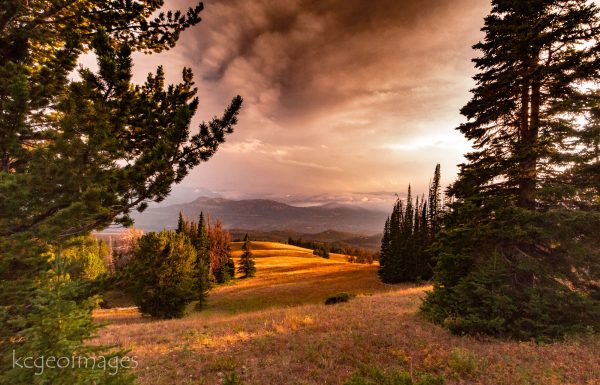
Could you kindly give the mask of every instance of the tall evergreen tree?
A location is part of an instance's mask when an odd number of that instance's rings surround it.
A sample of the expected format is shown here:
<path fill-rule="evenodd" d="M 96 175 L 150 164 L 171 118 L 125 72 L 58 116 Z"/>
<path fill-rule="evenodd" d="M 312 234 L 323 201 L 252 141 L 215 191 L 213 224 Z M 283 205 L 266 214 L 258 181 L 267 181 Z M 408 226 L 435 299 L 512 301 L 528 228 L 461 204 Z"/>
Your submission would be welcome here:
<path fill-rule="evenodd" d="M 13 337 L 32 324 L 21 322 L 42 288 L 38 285 L 57 286 L 40 279 L 49 268 L 45 253 L 71 238 L 104 228 L 112 223 L 131 225 L 131 210 L 145 210 L 148 201 L 160 201 L 168 195 L 172 184 L 180 182 L 192 168 L 211 157 L 235 126 L 242 100 L 237 96 L 221 117 L 200 125 L 198 133 L 190 137 L 189 126 L 198 106 L 192 73 L 189 69 L 182 70 L 182 82 L 165 88 L 164 70 L 160 67 L 141 85 L 132 85 L 132 52 L 157 52 L 174 47 L 181 32 L 200 22 L 201 3 L 183 12 L 156 12 L 164 5 L 163 1 L 116 1 L 111 0 L 71 1 L 10 0 L 4 2 L 0 11 L 0 194 L 0 351 L 3 366 L 12 348 L 19 348 L 35 341 Z M 70 74 L 75 70 L 80 56 L 87 52 L 95 54 L 98 70 L 80 69 L 78 78 L 73 80 Z M 36 353 L 49 356 L 54 354 L 48 349 Z"/>
<path fill-rule="evenodd" d="M 387 282 L 388 280 L 387 276 L 388 268 L 388 264 L 390 260 L 391 256 L 391 236 L 390 221 L 390 217 L 388 216 L 385 223 L 384 227 L 379 256 L 379 267 L 378 272 L 379 276 L 382 281 Z"/>
<path fill-rule="evenodd" d="M 243 252 L 240 258 L 238 269 L 239 273 L 242 274 L 242 277 L 245 278 L 253 277 L 256 272 L 255 262 L 251 250 L 251 245 L 249 235 L 245 234 L 242 247 Z"/>
<path fill-rule="evenodd" d="M 210 287 L 210 278 L 211 274 L 210 269 L 210 240 L 208 235 L 207 226 L 203 213 L 201 211 L 199 218 L 197 229 L 197 236 L 195 246 L 197 253 L 197 259 L 196 264 L 197 268 L 196 275 L 197 279 L 196 290 L 198 294 L 198 303 L 197 308 L 201 308 L 204 304 L 208 295 L 208 291 Z"/>
<path fill-rule="evenodd" d="M 440 164 L 437 164 L 434 173 L 434 177 L 429 189 L 428 204 L 428 218 L 430 233 L 432 237 L 440 230 L 439 218 L 442 204 L 441 199 L 441 184 L 440 186 L 441 173 Z"/>
<path fill-rule="evenodd" d="M 188 224 L 186 219 L 181 211 L 179 213 L 178 220 L 178 224 L 176 230 L 177 234 L 186 234 L 189 232 L 188 229 Z"/>
<path fill-rule="evenodd" d="M 425 302 L 422 310 L 436 322 L 443 323 L 458 333 L 470 332 L 512 336 L 525 339 L 554 337 L 591 326 L 600 327 L 600 285 L 600 242 L 595 232 L 600 220 L 598 210 L 599 185 L 589 181 L 597 180 L 598 160 L 592 156 L 594 131 L 593 113 L 598 103 L 595 89 L 585 86 L 599 81 L 600 65 L 598 43 L 599 27 L 598 8 L 586 0 L 493 0 L 491 13 L 485 20 L 485 39 L 473 47 L 481 51 L 482 56 L 473 60 L 478 70 L 473 97 L 460 112 L 469 120 L 458 128 L 474 144 L 474 151 L 466 155 L 468 163 L 460 165 L 459 179 L 447 191 L 454 201 L 445 221 L 445 230 L 437 244 L 437 268 L 434 289 Z M 581 122 L 590 117 L 591 124 Z"/>

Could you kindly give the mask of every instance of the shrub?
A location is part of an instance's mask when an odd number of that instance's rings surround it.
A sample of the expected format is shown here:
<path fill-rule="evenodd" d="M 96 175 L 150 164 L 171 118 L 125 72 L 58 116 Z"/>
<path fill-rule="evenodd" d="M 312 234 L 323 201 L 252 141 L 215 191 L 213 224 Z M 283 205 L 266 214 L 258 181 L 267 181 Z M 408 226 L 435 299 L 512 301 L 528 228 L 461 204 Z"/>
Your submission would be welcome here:
<path fill-rule="evenodd" d="M 140 238 L 139 246 L 135 257 L 129 266 L 129 276 L 130 290 L 135 302 L 139 307 L 141 312 L 157 318 L 178 318 L 183 316 L 186 306 L 193 300 L 197 298 L 197 294 L 194 289 L 196 285 L 195 270 L 196 253 L 187 236 L 170 231 L 163 231 L 159 233 L 150 233 Z"/>
<path fill-rule="evenodd" d="M 472 353 L 465 349 L 461 348 L 454 348 L 451 353 L 448 363 L 448 365 L 453 372 L 461 377 L 467 377 L 472 376 L 477 373 L 478 367 L 478 362 L 476 356 Z"/>
<path fill-rule="evenodd" d="M 426 373 L 417 374 L 414 379 L 408 372 L 400 371 L 395 371 L 388 373 L 384 373 L 380 368 L 369 366 L 364 366 L 359 372 L 354 374 L 350 379 L 343 383 L 343 385 L 444 385 L 445 381 L 443 377 L 439 376 L 436 376 Z"/>
<path fill-rule="evenodd" d="M 232 372 L 225 376 L 225 377 L 223 381 L 223 385 L 244 385 L 244 383 L 236 372 Z"/>
<path fill-rule="evenodd" d="M 353 296 L 347 293 L 343 292 L 339 293 L 328 296 L 325 301 L 325 304 L 328 305 L 344 302 L 348 302 Z"/>

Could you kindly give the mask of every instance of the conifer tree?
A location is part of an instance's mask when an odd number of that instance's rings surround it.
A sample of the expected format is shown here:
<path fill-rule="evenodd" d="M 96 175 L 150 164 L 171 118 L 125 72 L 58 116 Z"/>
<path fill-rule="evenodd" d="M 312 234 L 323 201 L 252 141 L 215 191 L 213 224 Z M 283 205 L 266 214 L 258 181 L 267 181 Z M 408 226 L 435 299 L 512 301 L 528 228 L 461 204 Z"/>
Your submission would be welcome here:
<path fill-rule="evenodd" d="M 197 229 L 197 236 L 194 245 L 197 253 L 196 268 L 196 291 L 198 295 L 198 301 L 197 308 L 202 308 L 206 300 L 210 286 L 210 240 L 208 236 L 207 225 L 205 221 L 203 213 L 201 211 L 199 218 Z"/>
<path fill-rule="evenodd" d="M 447 191 L 454 201 L 436 246 L 436 278 L 433 292 L 426 299 L 422 310 L 434 321 L 447 326 L 456 333 L 482 333 L 511 336 L 522 339 L 560 337 L 565 333 L 600 326 L 600 265 L 599 242 L 596 232 L 600 219 L 598 209 L 597 158 L 592 155 L 596 149 L 591 139 L 595 134 L 593 114 L 598 102 L 594 88 L 585 86 L 599 81 L 600 59 L 598 53 L 599 19 L 597 6 L 585 0 L 536 1 L 494 0 L 491 13 L 485 20 L 485 39 L 474 46 L 483 54 L 474 60 L 478 71 L 473 97 L 460 112 L 469 120 L 458 128 L 474 144 L 474 151 L 466 155 L 468 163 L 460 165 L 459 178 Z"/>
<path fill-rule="evenodd" d="M 159 318 L 179 318 L 183 316 L 186 306 L 198 296 L 196 290 L 197 281 L 196 272 L 196 252 L 188 237 L 184 234 L 171 231 L 163 231 L 159 233 L 149 233 L 141 237 L 136 256 L 128 267 L 130 291 L 141 312 Z"/>
<path fill-rule="evenodd" d="M 242 247 L 243 252 L 240 258 L 238 269 L 239 273 L 242 274 L 242 278 L 246 278 L 253 277 L 256 272 L 255 262 L 251 251 L 251 247 L 250 238 L 246 232 L 244 239 Z"/>
<path fill-rule="evenodd" d="M 222 228 L 221 222 L 218 218 L 215 222 L 214 226 L 208 226 L 210 242 L 210 258 L 211 280 L 216 283 L 225 283 L 235 276 L 235 265 L 231 253 L 230 245 L 231 237 L 230 233 Z"/>
<path fill-rule="evenodd" d="M 441 209 L 437 210 L 435 216 L 430 213 L 427 201 L 432 202 L 436 205 L 436 201 L 432 194 L 439 193 L 439 187 L 430 189 L 428 200 L 426 201 L 424 194 L 413 202 L 411 189 L 409 185 L 406 201 L 402 201 L 398 198 L 393 208 L 392 214 L 386 221 L 381 245 L 379 275 L 383 282 L 390 283 L 396 283 L 410 281 L 418 281 L 430 279 L 433 274 L 433 266 L 430 248 L 434 237 L 430 228 L 431 221 L 438 222 L 441 214 Z M 439 175 L 439 164 L 435 171 Z"/>
<path fill-rule="evenodd" d="M 158 12 L 164 1 L 72 1 L 10 0 L 2 4 L 0 23 L 0 176 L 0 353 L 3 367 L 6 354 L 26 341 L 14 338 L 22 329 L 33 325 L 22 322 L 39 292 L 36 288 L 48 267 L 46 253 L 75 236 L 85 235 L 114 223 L 131 225 L 131 210 L 144 211 L 149 201 L 161 201 L 169 194 L 172 184 L 180 182 L 192 168 L 211 157 L 235 126 L 242 100 L 237 96 L 221 117 L 200 125 L 198 132 L 190 137 L 189 126 L 198 106 L 191 69 L 182 70 L 182 82 L 165 88 L 164 70 L 160 67 L 141 85 L 132 84 L 132 52 L 159 52 L 175 46 L 181 32 L 200 22 L 201 2 L 184 12 Z M 97 60 L 97 70 L 81 68 L 75 80 L 71 75 L 83 53 L 93 53 Z M 39 354 L 52 355 L 52 350 L 47 350 Z"/>
<path fill-rule="evenodd" d="M 441 188 L 440 181 L 441 177 L 441 173 L 440 164 L 437 164 L 434 174 L 434 177 L 429 189 L 428 204 L 428 224 L 430 231 L 430 236 L 432 237 L 439 232 L 440 228 L 439 220 L 441 208 L 441 194 L 440 192 Z"/>
<path fill-rule="evenodd" d="M 388 264 L 390 260 L 391 256 L 391 236 L 390 221 L 390 217 L 388 216 L 385 223 L 384 227 L 379 256 L 379 266 L 378 273 L 381 280 L 388 283 L 387 273 L 389 270 Z"/>

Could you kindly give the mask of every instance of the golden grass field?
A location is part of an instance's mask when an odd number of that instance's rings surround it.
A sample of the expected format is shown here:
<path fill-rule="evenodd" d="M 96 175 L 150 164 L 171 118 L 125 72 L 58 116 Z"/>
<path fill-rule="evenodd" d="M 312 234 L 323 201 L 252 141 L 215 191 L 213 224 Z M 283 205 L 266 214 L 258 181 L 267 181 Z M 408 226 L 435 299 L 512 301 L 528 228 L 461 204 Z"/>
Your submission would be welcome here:
<path fill-rule="evenodd" d="M 329 261 L 312 255 L 310 250 L 276 243 L 252 242 L 257 268 L 257 276 L 213 289 L 206 309 L 177 320 L 155 321 L 139 315 L 134 309 L 97 311 L 96 318 L 110 323 L 95 341 L 128 349 L 138 362 L 138 382 L 145 385 L 200 384 L 220 384 L 230 372 L 236 372 L 247 385 L 324 384 L 341 384 L 361 367 L 377 366 L 386 370 L 405 370 L 411 373 L 428 372 L 446 376 L 448 384 L 503 384 L 507 385 L 600 384 L 600 338 L 580 336 L 565 342 L 541 345 L 531 342 L 517 342 L 456 336 L 419 318 L 417 310 L 426 287 L 381 284 L 377 276 L 377 266 L 346 264 L 344 256 L 333 255 Z M 326 296 L 343 291 L 358 295 L 349 302 L 330 306 L 322 304 Z M 233 243 L 234 256 L 239 256 L 240 243 Z"/>

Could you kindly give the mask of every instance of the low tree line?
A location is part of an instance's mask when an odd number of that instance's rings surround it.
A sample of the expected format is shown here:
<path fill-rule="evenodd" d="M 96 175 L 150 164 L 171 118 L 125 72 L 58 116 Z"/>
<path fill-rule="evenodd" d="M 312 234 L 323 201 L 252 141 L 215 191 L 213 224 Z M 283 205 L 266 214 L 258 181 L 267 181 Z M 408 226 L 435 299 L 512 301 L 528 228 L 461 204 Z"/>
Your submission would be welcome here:
<path fill-rule="evenodd" d="M 305 240 L 301 238 L 295 239 L 288 237 L 288 244 L 313 250 L 313 254 L 325 258 L 329 258 L 330 253 L 342 254 L 347 256 L 348 262 L 353 263 L 361 263 L 370 264 L 378 258 L 378 254 L 364 248 L 348 246 L 343 246 L 336 243 L 321 242 Z"/>

